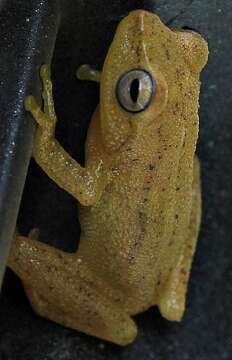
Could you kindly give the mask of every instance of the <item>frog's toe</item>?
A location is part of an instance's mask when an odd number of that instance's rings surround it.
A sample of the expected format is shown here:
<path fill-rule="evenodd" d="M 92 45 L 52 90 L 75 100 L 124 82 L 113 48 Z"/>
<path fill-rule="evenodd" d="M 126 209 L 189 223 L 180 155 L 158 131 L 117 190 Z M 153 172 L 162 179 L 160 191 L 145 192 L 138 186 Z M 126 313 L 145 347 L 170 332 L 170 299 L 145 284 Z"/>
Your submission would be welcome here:
<path fill-rule="evenodd" d="M 50 80 L 51 76 L 51 69 L 50 65 L 46 64 L 43 64 L 41 67 L 40 72 L 40 76 L 42 80 Z"/>
<path fill-rule="evenodd" d="M 25 98 L 24 104 L 26 111 L 29 111 L 32 115 L 33 117 L 36 121 L 41 127 L 46 128 L 46 125 L 49 124 L 48 118 L 42 110 L 35 98 L 35 97 L 30 95 Z"/>
<path fill-rule="evenodd" d="M 112 334 L 112 338 L 114 342 L 120 345 L 125 346 L 133 342 L 135 338 L 137 335 L 137 327 L 135 323 L 132 319 L 128 319 L 126 322 L 119 324 L 120 325 L 116 328 L 115 329 Z"/>
<path fill-rule="evenodd" d="M 25 108 L 27 111 L 31 111 L 35 109 L 37 109 L 38 105 L 34 97 L 35 96 L 30 95 L 26 97 L 24 102 Z"/>
<path fill-rule="evenodd" d="M 77 69 L 76 74 L 77 78 L 80 80 L 86 80 L 91 81 L 100 82 L 101 73 L 98 71 L 92 68 L 91 68 L 89 64 L 83 64 Z"/>
<path fill-rule="evenodd" d="M 38 242 L 40 234 L 40 230 L 38 228 L 34 228 L 32 229 L 31 229 L 28 235 L 29 238 L 33 240 L 37 240 Z"/>
<path fill-rule="evenodd" d="M 160 311 L 163 317 L 170 321 L 181 321 L 183 317 L 185 309 L 185 297 L 183 296 L 177 296 L 177 294 L 170 294 L 170 296 L 166 297 L 165 297 L 160 301 L 159 306 Z"/>

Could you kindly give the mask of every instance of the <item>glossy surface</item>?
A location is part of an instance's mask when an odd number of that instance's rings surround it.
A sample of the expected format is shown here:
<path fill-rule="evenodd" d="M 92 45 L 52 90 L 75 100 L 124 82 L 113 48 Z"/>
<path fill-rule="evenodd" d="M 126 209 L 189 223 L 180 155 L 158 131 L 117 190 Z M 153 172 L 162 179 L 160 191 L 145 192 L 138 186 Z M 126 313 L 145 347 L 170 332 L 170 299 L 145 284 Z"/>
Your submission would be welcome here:
<path fill-rule="evenodd" d="M 40 84 L 38 74 L 34 71 L 42 63 L 51 61 L 60 18 L 58 1 L 35 0 L 27 2 L 27 6 L 23 6 L 19 1 L 11 1 L 0 2 L 0 31 L 1 35 L 0 42 L 1 55 L 0 68 L 0 91 L 1 95 L 0 100 L 1 115 L 0 126 L 0 289 L 2 278 L 4 273 L 11 242 L 14 231 L 25 181 L 32 151 L 35 124 L 25 112 L 23 105 L 24 99 L 28 92 L 39 93 Z"/>
<path fill-rule="evenodd" d="M 135 11 L 121 22 L 106 59 L 101 77 L 100 117 L 98 109 L 93 117 L 86 143 L 86 164 L 84 169 L 71 158 L 54 139 L 55 115 L 53 110 L 48 68 L 44 67 L 41 72 L 44 82 L 45 115 L 40 111 L 33 97 L 27 98 L 27 106 L 39 124 L 34 149 L 34 157 L 51 178 L 79 200 L 82 205 L 80 216 L 82 231 L 78 252 L 74 255 L 67 254 L 30 239 L 19 237 L 15 241 L 9 261 L 10 267 L 21 277 L 33 307 L 41 315 L 63 324 L 85 332 L 123 345 L 131 342 L 136 334 L 136 326 L 129 316 L 147 309 L 152 305 L 158 305 L 163 316 L 171 320 L 180 320 L 183 314 L 186 288 L 199 225 L 200 205 L 199 175 L 197 162 L 194 158 L 198 129 L 199 74 L 207 59 L 207 45 L 200 36 L 187 32 L 174 32 L 165 27 L 156 16 L 143 11 Z M 144 67 L 156 80 L 157 88 L 153 101 L 144 112 L 133 114 L 126 112 L 119 106 L 115 92 L 117 81 L 121 75 L 132 68 Z"/>
<path fill-rule="evenodd" d="M 119 103 L 123 109 L 129 112 L 136 113 L 143 111 L 150 105 L 152 99 L 155 95 L 155 80 L 150 74 L 150 73 L 142 69 L 132 69 L 121 76 L 117 83 L 116 90 L 116 95 Z"/>

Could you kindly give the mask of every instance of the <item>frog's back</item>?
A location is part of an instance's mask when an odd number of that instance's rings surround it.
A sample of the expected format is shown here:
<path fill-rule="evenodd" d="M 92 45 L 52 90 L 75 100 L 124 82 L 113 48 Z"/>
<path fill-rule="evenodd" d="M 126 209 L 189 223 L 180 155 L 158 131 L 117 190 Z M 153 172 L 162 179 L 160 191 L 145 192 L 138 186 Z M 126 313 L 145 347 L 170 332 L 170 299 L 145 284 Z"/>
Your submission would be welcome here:
<path fill-rule="evenodd" d="M 137 305 L 149 307 L 155 299 L 155 291 L 157 284 L 166 278 L 171 267 L 175 261 L 175 255 L 179 250 L 180 244 L 173 244 L 171 251 L 171 256 L 164 253 L 168 246 L 175 226 L 176 186 L 178 171 L 178 151 L 174 151 L 171 143 L 167 146 L 166 142 L 158 141 L 156 137 L 161 138 L 161 133 L 156 129 L 153 134 L 149 131 L 143 142 L 127 143 L 115 162 L 112 166 L 113 177 L 96 205 L 92 207 L 82 207 L 80 211 L 80 219 L 82 231 L 79 254 L 83 255 L 95 273 L 109 284 L 114 284 L 115 288 L 121 289 L 122 293 L 129 299 L 135 296 L 137 300 L 133 302 L 137 313 Z M 190 204 L 190 198 L 184 197 L 183 202 Z M 188 179 L 191 186 L 191 173 Z M 149 146 L 153 140 L 153 147 Z"/>
<path fill-rule="evenodd" d="M 98 202 L 90 208 L 82 208 L 80 217 L 82 230 L 80 254 L 84 254 L 91 268 L 109 283 L 122 290 L 126 297 L 136 297 L 141 306 L 149 306 L 154 300 L 154 293 L 158 285 L 166 280 L 180 252 L 182 244 L 181 235 L 187 228 L 190 215 L 192 199 L 193 162 L 198 132 L 198 121 L 199 74 L 207 58 L 207 46 L 199 36 L 190 34 L 173 32 L 162 24 L 159 18 L 152 14 L 142 11 L 137 11 L 130 14 L 120 25 L 105 62 L 101 78 L 100 111 L 101 135 L 103 146 L 112 159 L 110 167 L 111 179 Z M 134 113 L 120 105 L 117 92 L 119 81 L 134 69 L 144 69 L 153 79 L 154 93 L 147 106 Z M 149 92 L 146 88 L 142 100 Z"/>

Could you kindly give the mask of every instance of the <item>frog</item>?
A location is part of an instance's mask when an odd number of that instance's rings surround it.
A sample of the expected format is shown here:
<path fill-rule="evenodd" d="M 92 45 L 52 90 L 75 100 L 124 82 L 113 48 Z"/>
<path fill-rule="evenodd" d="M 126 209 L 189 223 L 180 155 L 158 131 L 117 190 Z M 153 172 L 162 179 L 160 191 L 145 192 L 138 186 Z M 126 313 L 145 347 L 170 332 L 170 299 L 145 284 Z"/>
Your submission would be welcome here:
<path fill-rule="evenodd" d="M 192 262 L 196 247 L 201 219 L 201 200 L 200 167 L 196 152 L 199 127 L 199 108 L 200 74 L 207 62 L 208 54 L 207 42 L 198 33 L 188 30 L 169 29 L 156 14 L 140 9 L 131 12 L 119 23 L 104 62 L 102 71 L 93 70 L 89 65 L 82 65 L 77 72 L 79 80 L 92 80 L 100 83 L 100 101 L 90 121 L 85 144 L 85 162 L 83 167 L 66 152 L 55 138 L 57 118 L 54 106 L 50 65 L 44 64 L 41 69 L 43 107 L 31 95 L 26 98 L 25 107 L 37 123 L 32 156 L 50 178 L 78 201 L 81 232 L 77 251 L 70 254 L 40 241 L 38 229 L 34 229 L 26 236 L 15 234 L 7 265 L 20 277 L 33 310 L 40 316 L 83 333 L 123 346 L 130 344 L 137 336 L 137 327 L 133 317 L 157 305 L 162 316 L 169 321 L 180 321 L 184 315 L 186 296 Z"/>

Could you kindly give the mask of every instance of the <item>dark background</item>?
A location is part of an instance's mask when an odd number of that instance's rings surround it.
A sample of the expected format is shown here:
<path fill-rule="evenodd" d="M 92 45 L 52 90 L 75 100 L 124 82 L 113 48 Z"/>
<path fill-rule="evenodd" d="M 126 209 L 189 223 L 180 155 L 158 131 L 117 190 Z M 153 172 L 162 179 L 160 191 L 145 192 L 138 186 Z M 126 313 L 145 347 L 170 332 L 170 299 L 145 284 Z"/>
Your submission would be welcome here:
<path fill-rule="evenodd" d="M 78 360 L 107 359 L 204 360 L 232 359 L 232 226 L 231 222 L 232 206 L 232 74 L 231 68 L 232 48 L 232 0 L 211 0 L 175 1 L 171 0 L 143 1 L 70 0 L 61 2 L 61 12 L 62 16 L 52 63 L 55 102 L 59 121 L 57 129 L 57 137 L 66 150 L 75 158 L 83 163 L 83 144 L 91 115 L 98 101 L 99 91 L 97 84 L 77 81 L 75 77 L 75 71 L 80 64 L 88 62 L 100 70 L 118 22 L 131 10 L 137 8 L 148 9 L 158 14 L 164 22 L 175 28 L 190 27 L 201 33 L 209 42 L 210 56 L 208 65 L 201 76 L 202 84 L 200 118 L 201 129 L 198 151 L 202 166 L 203 212 L 202 226 L 196 255 L 194 261 L 187 299 L 187 307 L 184 319 L 180 324 L 169 322 L 161 318 L 157 309 L 153 308 L 135 318 L 139 328 L 139 334 L 135 342 L 126 348 L 122 348 L 60 326 L 36 316 L 30 307 L 19 280 L 8 270 L 5 279 L 0 301 L 0 360 Z M 79 233 L 76 202 L 66 193 L 58 188 L 32 160 L 29 170 L 18 221 L 20 232 L 26 235 L 32 227 L 40 227 L 42 240 L 68 251 L 76 250 Z M 29 2 L 19 0 L 20 6 Z"/>

